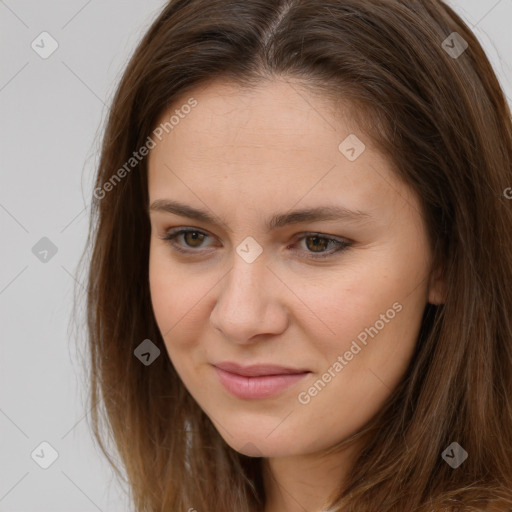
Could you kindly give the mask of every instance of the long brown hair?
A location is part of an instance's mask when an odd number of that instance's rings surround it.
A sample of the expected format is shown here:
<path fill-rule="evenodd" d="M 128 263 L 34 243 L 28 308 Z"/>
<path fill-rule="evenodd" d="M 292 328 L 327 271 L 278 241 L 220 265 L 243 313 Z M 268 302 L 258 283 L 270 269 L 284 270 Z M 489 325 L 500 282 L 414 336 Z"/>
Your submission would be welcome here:
<path fill-rule="evenodd" d="M 92 203 L 89 243 L 86 307 L 91 423 L 96 441 L 120 477 L 125 474 L 136 511 L 262 512 L 265 501 L 261 458 L 244 456 L 228 446 L 180 381 L 167 354 L 152 311 L 148 279 L 149 228 L 146 157 L 133 162 L 133 152 L 144 146 L 162 113 L 199 86 L 221 77 L 248 88 L 275 77 L 296 80 L 314 93 L 353 105 L 361 129 L 391 161 L 397 173 L 419 196 L 434 255 L 434 269 L 441 265 L 446 287 L 445 304 L 426 306 L 414 356 L 404 379 L 369 425 L 365 426 L 367 441 L 331 510 L 349 512 L 398 512 L 484 509 L 492 502 L 512 509 L 512 202 L 505 191 L 512 186 L 512 134 L 511 111 L 495 74 L 478 40 L 457 14 L 440 0 L 171 0 L 142 39 L 128 65 L 113 100 L 105 131 Z M 461 466 L 454 470 L 440 455 L 455 440 L 469 455 Z M 162 353 L 147 367 L 133 353 L 144 339 L 150 339 Z"/>

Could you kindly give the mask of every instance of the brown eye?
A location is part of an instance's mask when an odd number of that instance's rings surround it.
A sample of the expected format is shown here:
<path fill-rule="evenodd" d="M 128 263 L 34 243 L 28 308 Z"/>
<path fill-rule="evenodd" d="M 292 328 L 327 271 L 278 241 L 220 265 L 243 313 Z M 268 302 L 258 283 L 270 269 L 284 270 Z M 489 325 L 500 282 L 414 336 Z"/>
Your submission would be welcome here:
<path fill-rule="evenodd" d="M 313 252 L 321 252 L 325 250 L 329 245 L 330 240 L 329 239 L 317 236 L 309 236 L 305 238 L 307 248 Z"/>
<path fill-rule="evenodd" d="M 330 257 L 345 250 L 351 246 L 353 242 L 328 236 L 324 236 L 319 233 L 311 233 L 299 238 L 299 245 L 304 240 L 306 242 L 301 250 L 302 253 L 306 253 L 306 258 L 317 260 Z M 197 229 L 189 229 L 178 229 L 170 230 L 162 239 L 167 242 L 177 251 L 191 255 L 204 253 L 204 251 L 200 251 L 201 247 L 208 247 L 202 243 L 210 236 L 205 233 Z M 331 246 L 332 250 L 328 250 Z"/>
<path fill-rule="evenodd" d="M 304 245 L 305 249 L 301 252 L 306 252 L 306 257 L 312 259 L 318 259 L 327 258 L 345 250 L 351 246 L 353 242 L 348 240 L 340 239 L 329 236 L 323 236 L 317 232 L 312 234 L 307 234 L 299 239 L 299 245 L 303 240 L 305 241 Z M 326 250 L 330 247 L 334 248 L 330 250 Z"/>
<path fill-rule="evenodd" d="M 183 238 L 186 244 L 190 246 L 191 247 L 199 247 L 204 239 L 205 235 L 202 233 L 195 231 L 188 231 L 183 233 Z"/>
<path fill-rule="evenodd" d="M 172 247 L 181 252 L 200 252 L 192 250 L 201 248 L 203 242 L 208 236 L 207 234 L 195 229 L 181 229 L 179 230 L 170 230 L 162 239 L 170 243 Z"/>

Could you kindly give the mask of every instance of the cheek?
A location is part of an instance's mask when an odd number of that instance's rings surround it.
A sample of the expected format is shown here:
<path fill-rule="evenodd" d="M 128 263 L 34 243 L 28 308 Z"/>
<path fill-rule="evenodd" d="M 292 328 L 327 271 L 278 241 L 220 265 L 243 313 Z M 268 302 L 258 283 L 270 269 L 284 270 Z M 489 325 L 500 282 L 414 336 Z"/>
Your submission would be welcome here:
<path fill-rule="evenodd" d="M 348 269 L 346 266 L 340 273 L 331 273 L 324 278 L 316 279 L 313 287 L 310 282 L 296 280 L 294 290 L 298 297 L 303 297 L 309 309 L 297 321 L 302 323 L 302 328 L 307 331 L 311 339 L 316 339 L 320 350 L 328 353 L 334 351 L 348 350 L 352 339 L 356 339 L 360 333 L 380 319 L 380 315 L 392 308 L 393 303 L 403 297 L 400 284 L 386 277 L 384 272 L 374 265 Z M 393 309 L 390 314 L 394 313 Z"/>
<path fill-rule="evenodd" d="M 200 331 L 205 323 L 205 307 L 207 307 L 207 296 L 215 283 L 215 279 L 209 279 L 206 273 L 200 276 L 186 270 L 184 266 L 175 263 L 160 249 L 150 251 L 149 266 L 149 283 L 151 299 L 155 319 L 168 351 L 170 357 L 177 356 L 196 347 L 201 338 Z"/>
<path fill-rule="evenodd" d="M 348 364 L 343 370 L 346 379 L 354 384 L 369 371 L 374 371 L 386 385 L 393 387 L 399 380 L 409 363 L 416 343 L 426 302 L 426 282 L 422 284 L 421 277 L 413 266 L 401 265 L 385 266 L 381 260 L 380 267 L 377 263 L 355 270 L 346 271 L 333 279 L 318 282 L 315 287 L 304 287 L 299 293 L 307 299 L 307 304 L 315 316 L 307 315 L 301 326 L 308 339 L 315 340 L 315 347 L 328 369 L 343 355 Z"/>
<path fill-rule="evenodd" d="M 183 276 L 177 270 L 176 266 L 171 264 L 169 256 L 165 255 L 161 247 L 156 247 L 152 246 L 150 250 L 149 265 L 149 283 L 151 299 L 154 314 L 158 327 L 167 347 L 170 339 L 177 339 L 176 335 L 179 331 L 180 325 L 179 321 L 190 307 L 187 302 L 187 298 L 185 284 Z"/>
<path fill-rule="evenodd" d="M 321 371 L 306 385 L 300 389 L 299 404 L 295 406 L 301 414 L 297 416 L 301 421 L 300 431 L 316 433 L 307 436 L 312 449 L 320 449 L 356 432 L 377 413 L 402 379 L 411 361 L 421 323 L 421 301 L 409 298 L 399 304 L 392 302 L 396 296 L 391 289 L 388 297 L 381 296 L 380 301 L 371 296 L 359 296 L 358 304 L 351 304 L 350 308 L 345 307 L 333 326 L 339 336 L 328 339 L 317 337 L 316 346 L 321 352 L 324 363 Z M 321 427 L 317 420 L 321 417 L 323 422 Z M 379 316 L 382 312 L 384 320 Z"/>
<path fill-rule="evenodd" d="M 191 371 L 186 369 L 190 363 L 189 351 L 194 347 L 190 340 L 199 338 L 191 333 L 184 335 L 184 329 L 193 304 L 193 297 L 184 293 L 184 278 L 162 258 L 158 258 L 150 255 L 149 281 L 152 305 L 156 322 L 162 337 L 169 357 L 175 369 L 182 380 L 187 378 L 187 374 Z"/>
<path fill-rule="evenodd" d="M 149 282 L 151 299 L 156 319 L 161 331 L 169 330 L 176 322 L 186 308 L 186 281 L 182 273 L 179 272 L 179 267 L 171 261 L 170 250 L 166 248 L 164 244 L 152 237 L 150 248 L 149 261 Z"/>
<path fill-rule="evenodd" d="M 169 266 L 165 264 L 163 257 L 159 255 L 159 251 L 151 247 L 149 259 L 149 282 L 151 301 L 155 318 L 162 334 L 173 325 L 172 321 L 176 311 L 177 299 L 177 294 L 180 288 L 176 286 L 176 276 L 174 271 Z"/>

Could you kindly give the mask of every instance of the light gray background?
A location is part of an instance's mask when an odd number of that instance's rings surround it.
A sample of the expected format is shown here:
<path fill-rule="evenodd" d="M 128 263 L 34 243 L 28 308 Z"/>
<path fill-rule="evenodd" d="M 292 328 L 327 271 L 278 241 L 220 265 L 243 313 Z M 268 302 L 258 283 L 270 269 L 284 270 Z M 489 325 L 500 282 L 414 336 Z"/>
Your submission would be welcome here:
<path fill-rule="evenodd" d="M 166 2 L 162 0 L 103 0 L 42 1 L 32 0 L 0 0 L 0 117 L 1 121 L 0 220 L 3 247 L 0 256 L 0 512 L 120 511 L 127 509 L 127 501 L 90 437 L 84 405 L 83 372 L 68 327 L 77 262 L 85 243 L 94 172 L 98 159 L 98 146 L 107 109 L 122 71 L 141 36 Z M 511 34 L 512 0 L 459 0 L 450 2 L 475 31 L 491 60 L 508 97 L 512 99 L 512 39 Z M 43 441 L 50 443 L 60 455 L 48 469 L 41 469 L 30 455 Z M 60 45 L 48 59 L 42 59 L 31 47 L 31 42 L 46 30 Z M 48 237 L 57 248 L 57 253 L 44 264 L 32 253 L 32 247 L 43 237 Z"/>

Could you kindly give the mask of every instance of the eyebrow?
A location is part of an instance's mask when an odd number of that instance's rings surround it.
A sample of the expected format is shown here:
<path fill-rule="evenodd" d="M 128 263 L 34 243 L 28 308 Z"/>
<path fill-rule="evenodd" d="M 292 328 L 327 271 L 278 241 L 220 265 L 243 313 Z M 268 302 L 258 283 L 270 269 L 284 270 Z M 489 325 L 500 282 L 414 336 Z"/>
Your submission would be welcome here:
<path fill-rule="evenodd" d="M 266 221 L 266 230 L 271 231 L 292 224 L 320 221 L 337 220 L 342 220 L 353 223 L 360 223 L 374 220 L 374 217 L 368 213 L 358 210 L 351 210 L 338 206 L 331 206 L 326 206 L 297 210 L 276 214 Z M 189 218 L 213 225 L 217 224 L 217 219 L 207 211 L 202 209 L 198 209 L 177 201 L 166 199 L 158 199 L 153 202 L 149 209 L 150 211 L 170 213 Z"/>

